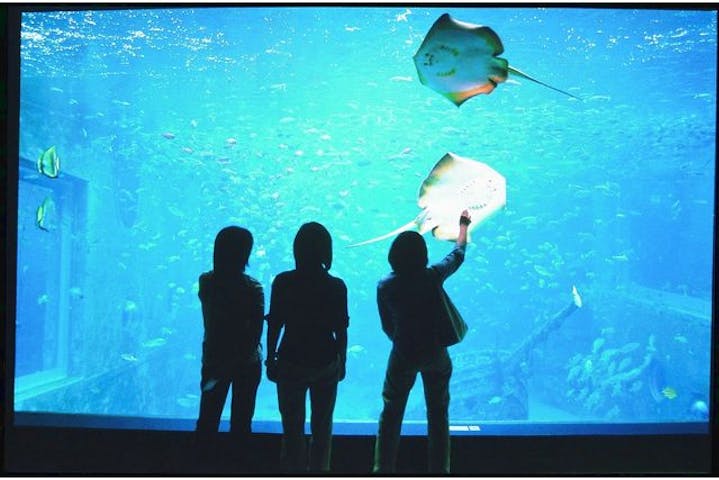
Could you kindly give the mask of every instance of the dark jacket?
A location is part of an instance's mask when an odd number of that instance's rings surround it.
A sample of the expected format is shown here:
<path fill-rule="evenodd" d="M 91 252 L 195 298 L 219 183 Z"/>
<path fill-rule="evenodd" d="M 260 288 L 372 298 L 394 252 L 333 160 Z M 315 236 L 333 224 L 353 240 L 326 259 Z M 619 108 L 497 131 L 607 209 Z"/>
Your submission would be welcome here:
<path fill-rule="evenodd" d="M 337 359 L 338 349 L 334 332 L 348 329 L 349 321 L 347 306 L 347 291 L 345 282 L 323 270 L 307 272 L 294 270 L 281 273 L 273 280 L 268 321 L 271 326 L 284 329 L 278 350 L 280 360 L 304 366 L 313 367 L 324 366 Z"/>
<path fill-rule="evenodd" d="M 407 358 L 416 359 L 435 353 L 442 348 L 436 339 L 436 324 L 439 314 L 439 289 L 447 278 L 457 270 L 464 260 L 465 247 L 456 247 L 440 262 L 422 270 L 406 274 L 391 273 L 379 282 L 377 289 L 377 302 L 383 330 L 393 342 L 393 347 Z"/>
<path fill-rule="evenodd" d="M 250 362 L 260 361 L 259 348 L 263 325 L 264 307 L 264 296 L 261 284 L 251 277 L 243 274 L 232 281 L 222 281 L 211 271 L 202 274 L 199 279 L 199 297 L 201 301 L 204 325 L 203 353 L 202 357 L 203 369 L 206 373 L 222 376 L 227 376 L 233 367 Z"/>

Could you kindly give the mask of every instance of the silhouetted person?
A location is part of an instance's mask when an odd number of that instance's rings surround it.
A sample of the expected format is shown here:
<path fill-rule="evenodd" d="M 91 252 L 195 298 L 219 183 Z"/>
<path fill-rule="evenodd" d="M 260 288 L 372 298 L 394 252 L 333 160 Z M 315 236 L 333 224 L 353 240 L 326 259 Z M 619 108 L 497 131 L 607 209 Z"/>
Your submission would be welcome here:
<path fill-rule="evenodd" d="M 390 354 L 382 393 L 384 405 L 379 421 L 379 431 L 376 439 L 373 472 L 378 473 L 391 473 L 395 471 L 401 426 L 408 397 L 418 372 L 422 375 L 427 413 L 429 450 L 428 455 L 429 471 L 433 473 L 449 473 L 450 449 L 448 410 L 449 402 L 449 383 L 452 371 L 452 364 L 446 347 L 440 345 L 436 338 L 436 324 L 440 310 L 438 290 L 445 280 L 458 269 L 464 259 L 467 236 L 467 227 L 471 221 L 466 210 L 460 216 L 460 232 L 453 250 L 440 262 L 429 267 L 427 249 L 424 239 L 419 233 L 413 231 L 403 232 L 394 239 L 389 252 L 388 259 L 393 271 L 379 282 L 377 289 L 377 302 L 383 330 L 394 343 Z"/>
<path fill-rule="evenodd" d="M 201 400 L 197 431 L 203 433 L 218 431 L 222 410 L 231 384 L 232 390 L 230 431 L 243 437 L 251 433 L 251 423 L 255 408 L 256 393 L 261 377 L 261 351 L 260 340 L 263 326 L 264 306 L 264 295 L 261 285 L 253 278 L 244 273 L 253 244 L 253 237 L 248 230 L 233 225 L 220 230 L 215 239 L 214 247 L 213 270 L 199 275 L 199 297 L 201 301 L 204 327 L 201 379 Z"/>
<path fill-rule="evenodd" d="M 338 384 L 345 376 L 348 318 L 346 285 L 342 280 L 329 274 L 332 263 L 332 241 L 329 232 L 320 223 L 310 222 L 301 226 L 294 240 L 295 270 L 280 273 L 274 280 L 272 286 L 267 337 L 268 359 L 266 363 L 268 379 L 277 382 L 278 402 L 282 419 L 283 433 L 280 463 L 283 471 L 294 472 L 310 471 L 325 472 L 330 469 L 332 434 L 332 422 Z M 308 463 L 304 431 L 306 394 L 309 389 L 311 405 L 311 439 Z M 278 350 L 276 349 L 281 329 L 285 329 Z"/>

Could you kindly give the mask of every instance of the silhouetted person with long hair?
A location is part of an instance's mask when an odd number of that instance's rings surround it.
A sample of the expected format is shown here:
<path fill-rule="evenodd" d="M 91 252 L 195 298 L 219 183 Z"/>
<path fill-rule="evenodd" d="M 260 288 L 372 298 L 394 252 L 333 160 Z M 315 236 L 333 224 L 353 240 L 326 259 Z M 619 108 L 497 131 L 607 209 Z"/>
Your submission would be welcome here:
<path fill-rule="evenodd" d="M 452 371 L 452 364 L 446 348 L 438 343 L 436 329 L 440 308 L 438 291 L 445 280 L 456 271 L 463 262 L 467 240 L 467 228 L 470 222 L 469 214 L 465 209 L 459 218 L 460 228 L 455 247 L 442 261 L 429 267 L 427 249 L 424 238 L 417 232 L 409 231 L 399 234 L 392 243 L 388 257 L 393 272 L 379 282 L 377 289 L 377 302 L 383 330 L 394 343 L 390 354 L 382 393 L 384 405 L 379 421 L 379 428 L 376 440 L 373 472 L 378 473 L 393 473 L 395 469 L 401 426 L 409 393 L 414 384 L 417 374 L 421 373 L 427 411 L 428 433 L 428 465 L 430 473 L 449 473 L 450 463 L 450 447 L 448 409 L 449 403 L 449 383 Z"/>
<path fill-rule="evenodd" d="M 213 270 L 201 274 L 199 278 L 199 297 L 201 301 L 204 326 L 204 337 L 202 347 L 201 396 L 199 417 L 196 428 L 199 433 L 218 432 L 220 419 L 230 385 L 232 390 L 230 432 L 245 438 L 251 431 L 251 423 L 255 408 L 256 394 L 261 376 L 261 351 L 260 340 L 263 326 L 264 306 L 264 296 L 262 286 L 253 278 L 244 273 L 253 244 L 253 237 L 248 230 L 233 225 L 220 230 L 214 242 Z"/>
<path fill-rule="evenodd" d="M 285 472 L 326 472 L 330 469 L 333 418 L 338 382 L 344 378 L 346 361 L 348 317 L 346 285 L 342 280 L 329 274 L 332 263 L 332 239 L 325 227 L 314 221 L 301 226 L 294 240 L 295 269 L 281 273 L 273 280 L 268 318 L 267 346 L 268 350 L 267 371 L 268 378 L 277 383 L 278 400 L 283 429 L 280 464 Z M 304 431 L 306 394 L 309 389 L 311 406 L 311 438 L 308 462 Z M 277 350 L 278 338 L 284 328 L 282 339 Z"/>

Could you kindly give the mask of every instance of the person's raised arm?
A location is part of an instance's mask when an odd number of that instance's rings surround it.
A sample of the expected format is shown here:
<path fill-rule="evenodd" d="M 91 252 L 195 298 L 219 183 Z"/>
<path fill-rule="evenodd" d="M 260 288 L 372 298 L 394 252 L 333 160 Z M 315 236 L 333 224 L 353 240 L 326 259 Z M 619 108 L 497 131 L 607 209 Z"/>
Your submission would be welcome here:
<path fill-rule="evenodd" d="M 467 242 L 468 231 L 468 227 L 471 222 L 471 219 L 468 210 L 462 210 L 459 220 L 459 233 L 453 250 L 441 261 L 431 267 L 436 274 L 440 282 L 444 282 L 447 278 L 455 272 L 464 261 L 465 250 Z"/>
<path fill-rule="evenodd" d="M 471 222 L 471 218 L 469 213 L 466 209 L 461 212 L 459 221 L 460 225 L 459 230 L 459 234 L 456 241 L 456 247 L 465 247 L 467 243 L 467 237 L 468 227 Z"/>

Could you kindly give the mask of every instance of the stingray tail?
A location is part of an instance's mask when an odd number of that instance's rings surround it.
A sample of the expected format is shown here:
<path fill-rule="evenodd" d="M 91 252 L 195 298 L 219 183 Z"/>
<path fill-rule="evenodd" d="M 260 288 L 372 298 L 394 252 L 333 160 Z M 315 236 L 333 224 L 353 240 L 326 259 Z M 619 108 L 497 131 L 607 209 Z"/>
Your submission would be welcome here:
<path fill-rule="evenodd" d="M 411 229 L 416 226 L 416 222 L 412 221 L 386 234 L 368 240 L 353 244 L 348 246 L 349 248 L 356 247 L 373 243 L 377 242 L 396 235 L 403 232 Z"/>
<path fill-rule="evenodd" d="M 531 81 L 546 87 L 555 91 L 576 99 L 581 101 L 580 98 L 565 91 L 557 88 L 538 80 L 523 72 L 511 66 L 508 66 L 508 71 L 511 73 Z"/>

